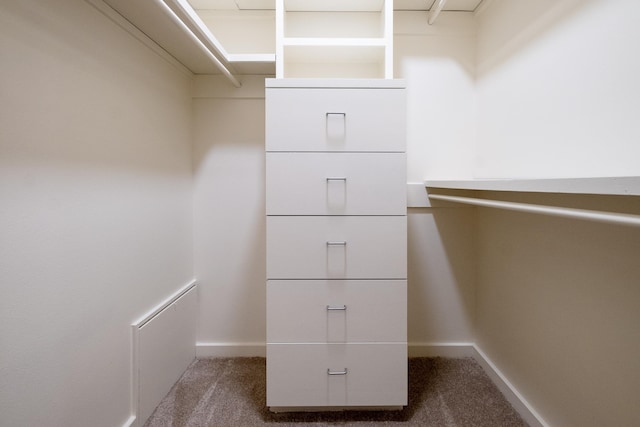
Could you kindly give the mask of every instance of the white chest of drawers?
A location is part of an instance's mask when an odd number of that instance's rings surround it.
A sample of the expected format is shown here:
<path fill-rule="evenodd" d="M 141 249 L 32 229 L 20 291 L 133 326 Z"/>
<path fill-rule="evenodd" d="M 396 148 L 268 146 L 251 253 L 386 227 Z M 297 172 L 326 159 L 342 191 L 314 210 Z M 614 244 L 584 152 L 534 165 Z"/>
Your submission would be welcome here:
<path fill-rule="evenodd" d="M 405 92 L 403 82 L 394 80 L 267 79 L 266 92 L 267 328 L 267 405 L 273 410 L 320 410 L 328 408 L 399 407 L 407 404 L 406 278 L 407 270 L 405 116 Z"/>

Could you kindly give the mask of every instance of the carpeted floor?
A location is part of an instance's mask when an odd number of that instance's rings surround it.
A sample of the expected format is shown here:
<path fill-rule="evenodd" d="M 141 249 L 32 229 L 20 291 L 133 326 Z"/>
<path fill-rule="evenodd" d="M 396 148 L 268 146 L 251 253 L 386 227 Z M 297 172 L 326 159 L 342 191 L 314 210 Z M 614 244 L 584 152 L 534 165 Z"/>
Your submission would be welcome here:
<path fill-rule="evenodd" d="M 470 426 L 476 427 L 489 426 L 494 427 L 527 426 L 473 359 L 425 358 L 409 358 L 409 404 L 401 411 L 361 411 L 293 413 L 270 413 L 265 406 L 266 367 L 264 358 L 196 359 L 163 400 L 146 423 L 144 427 L 170 427 L 285 426 L 309 425 L 314 426 L 438 426 L 447 427 Z"/>

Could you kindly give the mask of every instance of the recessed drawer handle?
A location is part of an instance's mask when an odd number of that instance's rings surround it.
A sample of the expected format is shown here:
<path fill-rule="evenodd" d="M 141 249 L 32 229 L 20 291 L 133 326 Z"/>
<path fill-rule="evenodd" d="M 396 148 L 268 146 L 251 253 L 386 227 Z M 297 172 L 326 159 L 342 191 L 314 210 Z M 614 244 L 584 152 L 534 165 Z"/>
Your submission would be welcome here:
<path fill-rule="evenodd" d="M 328 241 L 326 242 L 327 246 L 346 246 L 347 242 L 345 241 Z"/>
<path fill-rule="evenodd" d="M 346 136 L 346 113 L 342 112 L 326 112 L 325 120 L 326 130 L 326 134 L 328 142 L 340 142 L 344 143 Z"/>
<path fill-rule="evenodd" d="M 340 371 L 332 371 L 331 369 L 327 369 L 327 374 L 331 376 L 338 376 L 343 375 L 341 376 L 347 375 L 348 371 L 347 367 L 346 369 L 345 367 L 344 370 Z"/>
<path fill-rule="evenodd" d="M 332 181 L 342 181 L 346 182 L 347 180 L 347 178 L 345 177 L 327 177 L 326 180 L 327 182 Z"/>
<path fill-rule="evenodd" d="M 340 307 L 336 307 L 328 305 L 326 307 L 327 311 L 346 311 L 348 306 L 344 305 Z"/>

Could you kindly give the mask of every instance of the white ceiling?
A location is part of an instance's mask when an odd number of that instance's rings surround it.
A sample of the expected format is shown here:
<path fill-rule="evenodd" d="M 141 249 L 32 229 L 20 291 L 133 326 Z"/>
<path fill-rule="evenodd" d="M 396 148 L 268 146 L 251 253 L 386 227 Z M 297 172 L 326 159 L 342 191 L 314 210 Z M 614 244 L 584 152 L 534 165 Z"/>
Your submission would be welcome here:
<path fill-rule="evenodd" d="M 194 9 L 237 10 L 273 10 L 275 7 L 275 0 L 188 0 Z M 394 10 L 430 10 L 436 0 L 394 0 Z M 449 11 L 474 11 L 483 0 L 448 0 L 442 10 Z"/>

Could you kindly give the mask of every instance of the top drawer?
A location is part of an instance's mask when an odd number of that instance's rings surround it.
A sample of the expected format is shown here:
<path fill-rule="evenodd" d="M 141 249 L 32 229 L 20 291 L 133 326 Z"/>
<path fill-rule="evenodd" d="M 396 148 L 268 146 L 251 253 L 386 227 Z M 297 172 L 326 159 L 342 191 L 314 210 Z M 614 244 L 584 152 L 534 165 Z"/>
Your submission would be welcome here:
<path fill-rule="evenodd" d="M 266 151 L 359 151 L 404 152 L 406 131 L 405 126 L 405 89 L 389 89 L 361 88 L 357 89 L 305 88 L 266 88 Z"/>

